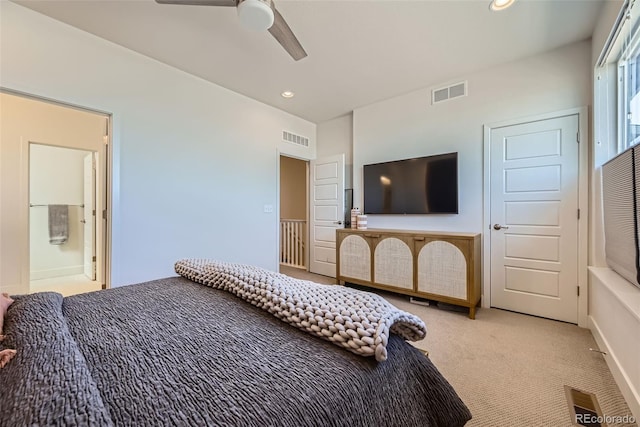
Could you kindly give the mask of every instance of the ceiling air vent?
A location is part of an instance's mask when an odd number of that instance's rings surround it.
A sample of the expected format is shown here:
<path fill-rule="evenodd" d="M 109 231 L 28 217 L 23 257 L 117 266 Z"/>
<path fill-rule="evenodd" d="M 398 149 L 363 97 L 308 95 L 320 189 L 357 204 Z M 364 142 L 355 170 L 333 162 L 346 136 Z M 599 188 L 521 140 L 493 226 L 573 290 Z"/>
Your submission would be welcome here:
<path fill-rule="evenodd" d="M 306 147 L 310 146 L 309 145 L 309 138 L 303 136 L 297 135 L 287 131 L 283 131 L 282 136 L 283 140 L 294 144 Z"/>
<path fill-rule="evenodd" d="M 434 104 L 458 97 L 467 96 L 467 81 L 458 83 L 442 88 L 432 90 L 432 104 Z"/>

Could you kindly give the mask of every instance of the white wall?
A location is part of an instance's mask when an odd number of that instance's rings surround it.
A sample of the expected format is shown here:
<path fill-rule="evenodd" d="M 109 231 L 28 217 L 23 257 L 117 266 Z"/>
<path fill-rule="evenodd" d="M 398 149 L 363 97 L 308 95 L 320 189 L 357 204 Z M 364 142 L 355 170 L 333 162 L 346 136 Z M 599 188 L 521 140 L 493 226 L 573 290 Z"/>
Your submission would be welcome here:
<path fill-rule="evenodd" d="M 83 216 L 83 208 L 79 206 L 83 204 L 84 157 L 90 153 L 86 151 L 35 144 L 30 144 L 29 156 L 30 160 L 30 203 L 36 205 L 69 204 L 68 240 L 62 245 L 50 245 L 49 239 L 47 206 L 32 206 L 29 211 L 30 243 L 30 279 L 34 280 L 82 273 L 84 261 L 82 220 Z"/>
<path fill-rule="evenodd" d="M 452 76 L 451 83 L 467 80 L 469 96 L 434 105 L 430 105 L 430 88 L 420 90 L 355 110 L 353 114 L 353 152 L 355 203 L 362 205 L 362 168 L 364 164 L 457 151 L 459 166 L 459 215 L 369 216 L 370 228 L 385 228 L 476 232 L 483 232 L 483 125 L 506 120 L 589 105 L 591 92 L 590 70 L 591 48 L 588 40 L 547 53 L 464 76 Z M 438 88 L 448 82 L 435 82 Z"/>
<path fill-rule="evenodd" d="M 309 122 L 225 89 L 12 3 L 0 1 L 0 86 L 113 113 L 112 285 L 120 285 L 173 275 L 173 263 L 181 257 L 206 257 L 249 263 L 273 269 L 278 267 L 278 220 L 275 213 L 263 214 L 263 205 L 277 203 L 277 151 L 300 158 L 315 158 L 315 125 Z M 309 147 L 300 147 L 281 141 L 282 129 L 311 137 Z"/>
<path fill-rule="evenodd" d="M 345 188 L 352 188 L 353 180 L 353 116 L 354 114 L 350 113 L 319 124 L 317 127 L 317 154 L 318 158 L 326 157 L 341 154 L 345 154 Z"/>
<path fill-rule="evenodd" d="M 597 268 L 591 267 L 589 271 L 589 327 L 592 332 L 600 350 L 606 353 L 603 357 L 607 364 L 629 407 L 637 420 L 640 420 L 640 319 L 639 315 L 640 305 L 640 291 L 612 270 L 608 268 Z"/>

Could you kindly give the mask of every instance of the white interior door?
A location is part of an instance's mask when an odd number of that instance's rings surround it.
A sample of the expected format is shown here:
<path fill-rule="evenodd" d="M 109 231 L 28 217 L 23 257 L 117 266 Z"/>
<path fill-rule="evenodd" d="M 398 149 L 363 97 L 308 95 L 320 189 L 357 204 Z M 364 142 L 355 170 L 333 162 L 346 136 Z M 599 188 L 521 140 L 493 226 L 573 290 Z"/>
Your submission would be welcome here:
<path fill-rule="evenodd" d="M 573 323 L 578 321 L 578 199 L 579 165 L 578 114 L 491 129 L 491 230 L 491 306 Z"/>
<path fill-rule="evenodd" d="M 96 239 L 95 206 L 96 173 L 95 156 L 96 154 L 92 153 L 84 157 L 83 194 L 83 201 L 84 207 L 83 222 L 84 274 L 91 280 L 96 280 L 96 247 L 95 243 Z"/>
<path fill-rule="evenodd" d="M 310 184 L 310 260 L 309 267 L 311 272 L 336 278 L 336 228 L 343 228 L 344 204 L 344 154 L 315 160 L 310 162 L 311 175 Z"/>

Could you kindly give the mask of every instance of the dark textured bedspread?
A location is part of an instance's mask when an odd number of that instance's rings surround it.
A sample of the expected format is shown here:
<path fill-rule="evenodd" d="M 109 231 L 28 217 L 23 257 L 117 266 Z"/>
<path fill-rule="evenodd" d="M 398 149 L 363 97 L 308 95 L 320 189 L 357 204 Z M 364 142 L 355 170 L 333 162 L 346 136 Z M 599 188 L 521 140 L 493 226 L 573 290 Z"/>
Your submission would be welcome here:
<path fill-rule="evenodd" d="M 7 314 L 5 346 L 18 349 L 18 354 L 0 373 L 0 426 L 21 425 L 115 425 L 132 426 L 153 425 L 236 426 L 463 426 L 470 417 L 469 411 L 430 361 L 414 348 L 394 335 L 388 343 L 389 358 L 385 363 L 358 356 L 283 323 L 269 314 L 225 292 L 196 284 L 184 278 L 169 278 L 151 282 L 65 298 L 53 293 L 38 294 L 17 298 Z"/>

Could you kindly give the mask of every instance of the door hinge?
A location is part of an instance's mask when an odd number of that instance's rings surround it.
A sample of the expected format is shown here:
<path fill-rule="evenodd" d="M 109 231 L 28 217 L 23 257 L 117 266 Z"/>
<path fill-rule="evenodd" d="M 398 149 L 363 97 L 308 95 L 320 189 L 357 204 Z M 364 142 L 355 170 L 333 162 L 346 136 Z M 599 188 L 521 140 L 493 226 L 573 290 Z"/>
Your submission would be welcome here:
<path fill-rule="evenodd" d="M 580 213 L 581 215 L 580 209 L 577 209 L 577 219 L 580 219 Z"/>
<path fill-rule="evenodd" d="M 105 132 L 104 136 L 107 137 L 109 136 L 109 120 L 107 119 L 105 119 Z"/>
<path fill-rule="evenodd" d="M 576 142 L 579 143 L 580 143 L 580 139 L 579 132 L 577 132 L 576 135 Z"/>
<path fill-rule="evenodd" d="M 580 288 L 581 287 L 577 286 L 577 296 L 580 296 Z"/>
<path fill-rule="evenodd" d="M 92 259 L 93 262 L 96 262 L 96 256 L 93 256 Z"/>
<path fill-rule="evenodd" d="M 107 210 L 103 210 L 102 213 L 102 219 L 106 220 L 107 218 Z"/>

